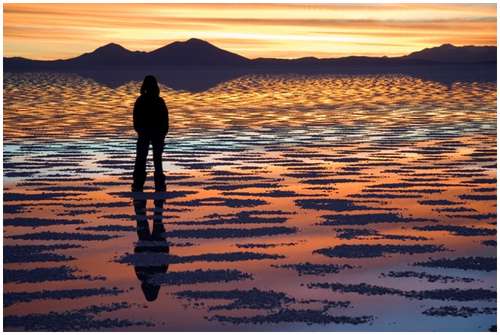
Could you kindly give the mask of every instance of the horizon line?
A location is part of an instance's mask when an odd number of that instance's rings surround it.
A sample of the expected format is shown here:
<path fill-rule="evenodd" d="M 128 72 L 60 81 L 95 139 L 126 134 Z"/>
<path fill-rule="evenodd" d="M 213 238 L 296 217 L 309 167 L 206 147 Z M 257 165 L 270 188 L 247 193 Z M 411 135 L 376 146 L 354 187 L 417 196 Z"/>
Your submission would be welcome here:
<path fill-rule="evenodd" d="M 430 46 L 422 49 L 412 51 L 412 52 L 397 56 L 380 55 L 380 56 L 353 55 L 334 57 L 325 57 L 307 56 L 292 58 L 264 57 L 248 58 L 250 57 L 243 56 L 235 52 L 219 47 L 211 42 L 210 41 L 194 37 L 192 37 L 185 40 L 177 40 L 153 49 L 149 51 L 141 50 L 132 50 L 116 42 L 111 42 L 101 45 L 90 51 L 85 51 L 79 54 L 67 58 L 45 59 L 35 59 L 22 56 L 5 56 L 2 58 L 20 58 L 33 61 L 43 61 L 47 62 L 54 61 L 60 61 L 69 60 L 86 54 L 90 54 L 101 48 L 112 45 L 118 46 L 130 52 L 138 52 L 149 53 L 168 46 L 175 43 L 186 43 L 192 40 L 202 41 L 211 45 L 221 50 L 232 53 L 250 60 L 266 59 L 289 60 L 295 60 L 307 58 L 314 58 L 319 60 L 324 59 L 339 59 L 352 57 L 375 58 L 398 58 L 407 56 L 414 52 L 441 47 L 448 45 L 455 47 L 497 47 L 497 45 L 480 45 L 470 44 L 458 45 L 451 43 L 443 43 L 439 45 Z"/>

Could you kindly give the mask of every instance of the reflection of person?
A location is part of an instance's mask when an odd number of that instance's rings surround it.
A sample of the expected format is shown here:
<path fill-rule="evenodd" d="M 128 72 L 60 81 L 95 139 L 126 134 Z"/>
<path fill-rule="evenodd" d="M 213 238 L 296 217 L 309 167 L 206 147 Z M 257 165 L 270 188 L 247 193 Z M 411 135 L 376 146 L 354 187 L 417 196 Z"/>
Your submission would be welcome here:
<path fill-rule="evenodd" d="M 154 76 L 149 75 L 145 77 L 140 90 L 140 94 L 135 103 L 133 111 L 133 118 L 134 128 L 138 135 L 136 159 L 133 176 L 132 192 L 142 192 L 146 176 L 146 161 L 150 143 L 152 144 L 153 152 L 153 158 L 155 171 L 154 178 L 156 191 L 165 191 L 165 177 L 163 173 L 162 160 L 162 155 L 164 147 L 164 140 L 169 128 L 168 111 L 167 107 L 163 99 L 159 95 L 159 87 Z"/>
<path fill-rule="evenodd" d="M 153 228 L 151 234 L 147 220 L 146 205 L 146 200 L 134 200 L 134 206 L 137 223 L 138 242 L 134 250 L 135 255 L 144 254 L 151 258 L 152 263 L 155 261 L 155 255 L 169 255 L 169 247 L 168 243 L 163 235 L 165 231 L 162 221 L 163 209 L 164 200 L 155 200 L 155 208 Z M 151 277 L 157 274 L 166 273 L 168 269 L 168 264 L 159 264 L 161 265 L 147 266 L 136 265 L 134 268 L 137 277 L 141 282 L 141 287 L 147 301 L 155 301 L 159 293 L 160 286 L 150 282 Z M 142 258 L 145 262 L 149 261 L 145 258 Z"/>

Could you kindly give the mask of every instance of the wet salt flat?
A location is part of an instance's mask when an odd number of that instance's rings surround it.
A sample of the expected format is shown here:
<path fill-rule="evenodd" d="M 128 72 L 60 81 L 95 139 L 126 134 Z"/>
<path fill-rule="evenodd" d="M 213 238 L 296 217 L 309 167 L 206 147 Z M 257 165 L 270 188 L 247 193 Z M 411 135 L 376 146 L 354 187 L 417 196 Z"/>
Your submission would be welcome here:
<path fill-rule="evenodd" d="M 338 331 L 485 331 L 496 325 L 496 83 L 459 82 L 449 85 L 402 75 L 365 76 L 331 75 L 248 75 L 228 80 L 202 92 L 176 91 L 162 85 L 162 94 L 170 109 L 170 127 L 164 158 L 168 192 L 154 194 L 152 178 L 147 180 L 144 194 L 130 192 L 135 146 L 131 109 L 141 83 L 133 81 L 111 89 L 91 79 L 69 74 L 5 74 L 4 80 L 4 324 L 5 330 L 45 330 Z"/>

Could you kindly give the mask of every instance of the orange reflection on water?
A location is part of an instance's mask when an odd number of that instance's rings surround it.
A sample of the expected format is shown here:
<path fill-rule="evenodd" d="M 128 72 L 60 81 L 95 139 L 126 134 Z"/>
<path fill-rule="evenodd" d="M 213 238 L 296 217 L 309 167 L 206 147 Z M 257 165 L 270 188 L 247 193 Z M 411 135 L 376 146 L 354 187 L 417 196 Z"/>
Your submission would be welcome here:
<path fill-rule="evenodd" d="M 496 238 L 496 85 L 492 83 L 456 83 L 450 86 L 402 75 L 372 76 L 246 76 L 222 83 L 203 92 L 193 93 L 161 87 L 169 108 L 171 127 L 163 160 L 167 176 L 167 193 L 162 216 L 171 255 L 184 259 L 171 262 L 167 272 L 234 269 L 251 274 L 253 279 L 162 285 L 154 303 L 145 300 L 133 265 L 122 260 L 133 253 L 137 241 L 135 212 L 129 188 L 135 152 L 130 109 L 140 83 L 134 82 L 112 89 L 75 75 L 8 74 L 4 83 L 5 187 L 6 206 L 5 245 L 75 243 L 84 247 L 55 252 L 75 257 L 63 262 L 5 263 L 6 269 L 27 269 L 67 265 L 95 279 L 43 280 L 43 288 L 49 290 L 89 287 L 117 287 L 123 291 L 118 295 L 15 303 L 3 310 L 7 316 L 63 310 L 95 304 L 126 301 L 129 307 L 109 314 L 127 320 L 152 320 L 154 326 L 132 325 L 126 329 L 191 330 L 277 330 L 280 324 L 224 324 L 203 317 L 215 315 L 212 309 L 175 297 L 180 290 L 249 290 L 253 288 L 283 292 L 296 299 L 296 308 L 318 309 L 322 302 L 298 303 L 300 299 L 350 300 L 353 309 L 335 310 L 335 315 L 375 315 L 374 325 L 316 324 L 314 329 L 374 330 L 411 314 L 411 321 L 396 323 L 393 329 L 434 329 L 442 327 L 470 329 L 494 321 L 494 315 L 473 316 L 467 323 L 449 324 L 439 318 L 431 323 L 421 309 L 436 306 L 439 300 L 426 299 L 422 301 L 393 295 L 374 296 L 307 287 L 316 282 L 364 283 L 408 291 L 443 288 L 495 288 L 495 272 L 421 267 L 412 264 L 433 258 L 494 257 L 497 248 L 481 243 Z M 417 271 L 435 275 L 473 278 L 473 282 L 433 282 L 412 277 L 394 278 L 386 275 L 391 271 Z M 337 272 L 299 275 L 296 270 L 278 266 L 308 263 L 319 265 L 351 265 Z M 15 218 L 80 219 L 81 223 L 15 226 Z M 109 240 L 88 241 L 68 238 L 54 241 L 54 234 L 62 232 L 113 235 Z M 4 292 L 37 291 L 38 283 L 6 282 Z M 372 254 L 380 246 L 422 246 L 431 248 L 410 253 L 393 251 Z M 318 249 L 372 245 L 345 255 L 324 255 Z M 216 259 L 237 252 L 253 252 L 265 257 L 234 261 Z M 227 315 L 244 316 L 259 314 L 256 310 L 243 308 L 227 311 Z M 48 231 L 50 239 L 26 238 L 26 234 Z M 310 330 L 306 323 L 286 323 L 293 330 Z M 153 203 L 149 198 L 147 206 L 151 226 Z M 252 229 L 273 228 L 262 235 Z M 150 179 L 146 186 L 150 198 L 152 183 Z M 479 301 L 482 307 L 494 304 L 490 301 Z M 236 236 L 225 236 L 230 228 Z M 395 303 L 402 313 L 389 307 Z"/>

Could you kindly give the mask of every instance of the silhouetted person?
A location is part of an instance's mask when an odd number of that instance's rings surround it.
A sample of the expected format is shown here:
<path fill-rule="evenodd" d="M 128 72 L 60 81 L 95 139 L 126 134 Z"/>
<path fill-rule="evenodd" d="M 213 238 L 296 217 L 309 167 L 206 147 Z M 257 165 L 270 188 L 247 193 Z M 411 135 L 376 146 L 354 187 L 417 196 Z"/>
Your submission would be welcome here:
<path fill-rule="evenodd" d="M 137 232 L 139 241 L 134 249 L 134 254 L 138 254 L 145 253 L 151 257 L 154 262 L 155 255 L 169 255 L 169 247 L 168 243 L 163 235 L 165 231 L 164 226 L 162 221 L 164 200 L 155 200 L 155 208 L 152 233 L 150 231 L 147 219 L 146 206 L 146 200 L 134 200 L 134 207 L 136 215 L 137 225 Z M 166 273 L 168 269 L 168 263 L 150 266 L 135 266 L 134 269 L 137 277 L 141 282 L 141 288 L 147 301 L 155 301 L 160 291 L 160 285 L 154 284 L 150 280 L 155 274 Z"/>
<path fill-rule="evenodd" d="M 156 191 L 165 191 L 165 177 L 163 173 L 162 158 L 165 137 L 168 131 L 168 110 L 164 101 L 159 95 L 159 87 L 154 76 L 149 75 L 145 77 L 140 90 L 140 95 L 137 99 L 134 106 L 133 117 L 134 128 L 138 134 L 136 158 L 133 176 L 132 192 L 142 192 L 146 178 L 146 161 L 149 149 L 149 145 L 152 144 L 154 166 L 155 170 L 154 177 Z"/>

